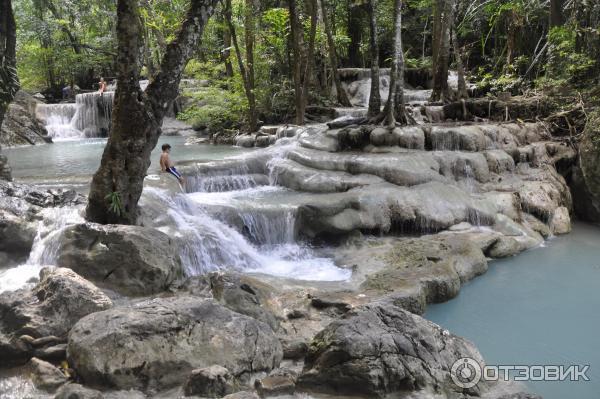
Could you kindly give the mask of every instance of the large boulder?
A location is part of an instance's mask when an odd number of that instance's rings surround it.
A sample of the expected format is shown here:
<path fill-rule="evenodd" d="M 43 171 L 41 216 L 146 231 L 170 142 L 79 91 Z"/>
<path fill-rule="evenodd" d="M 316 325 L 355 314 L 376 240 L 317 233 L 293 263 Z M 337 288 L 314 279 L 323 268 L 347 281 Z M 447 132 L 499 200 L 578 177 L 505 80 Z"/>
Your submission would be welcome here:
<path fill-rule="evenodd" d="M 112 306 L 111 300 L 102 292 L 92 284 L 69 269 L 59 268 L 44 268 L 40 273 L 40 281 L 32 290 L 24 289 L 0 294 L 0 357 L 9 364 L 23 363 L 33 354 L 41 350 L 35 346 L 43 346 L 44 341 L 48 344 L 54 344 L 56 340 L 65 340 L 68 332 L 77 321 L 88 314 L 108 309 Z M 55 337 L 46 340 L 42 337 Z"/>
<path fill-rule="evenodd" d="M 384 397 L 389 394 L 417 392 L 426 392 L 435 397 L 458 397 L 459 392 L 478 396 L 485 386 L 479 385 L 464 391 L 452 382 L 450 371 L 455 361 L 468 356 L 482 365 L 483 361 L 478 351 L 470 342 L 449 333 L 433 323 L 389 303 L 373 303 L 350 311 L 342 319 L 334 321 L 316 336 L 311 344 L 299 382 L 304 389 L 342 394 L 364 395 L 368 397 Z"/>
<path fill-rule="evenodd" d="M 6 146 L 43 144 L 50 141 L 47 135 L 46 129 L 38 122 L 35 116 L 35 108 L 40 102 L 24 91 L 19 91 L 10 105 L 1 128 L 0 139 L 0 144 Z"/>
<path fill-rule="evenodd" d="M 68 353 L 69 363 L 86 384 L 101 385 L 122 389 L 134 388 L 144 390 L 169 388 L 183 383 L 194 369 L 218 365 L 225 367 L 236 377 L 254 372 L 271 370 L 278 365 L 282 358 L 282 348 L 272 331 L 266 324 L 232 311 L 209 299 L 182 296 L 144 301 L 130 307 L 116 308 L 93 314 L 79 321 L 69 334 Z"/>
<path fill-rule="evenodd" d="M 137 226 L 104 225 L 85 223 L 68 227 L 63 234 L 57 259 L 57 265 L 70 268 L 88 279 L 127 295 L 150 295 L 166 290 L 177 278 L 181 277 L 183 273 L 177 245 L 169 236 L 155 229 Z"/>

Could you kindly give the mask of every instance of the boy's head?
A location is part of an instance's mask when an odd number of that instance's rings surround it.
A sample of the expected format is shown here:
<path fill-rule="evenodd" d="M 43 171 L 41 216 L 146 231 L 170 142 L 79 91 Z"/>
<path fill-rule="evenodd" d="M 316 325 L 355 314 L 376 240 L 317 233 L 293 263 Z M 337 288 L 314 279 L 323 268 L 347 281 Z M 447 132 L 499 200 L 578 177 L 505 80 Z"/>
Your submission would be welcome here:
<path fill-rule="evenodd" d="M 171 146 L 168 144 L 163 144 L 162 147 L 162 151 L 165 152 L 170 152 Z"/>

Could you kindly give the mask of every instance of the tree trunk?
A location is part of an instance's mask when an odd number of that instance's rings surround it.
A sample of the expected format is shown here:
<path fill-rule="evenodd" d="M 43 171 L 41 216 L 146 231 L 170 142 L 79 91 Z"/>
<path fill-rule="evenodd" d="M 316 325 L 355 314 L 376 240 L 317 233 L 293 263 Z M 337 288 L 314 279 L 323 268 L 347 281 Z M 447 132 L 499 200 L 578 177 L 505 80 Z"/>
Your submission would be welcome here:
<path fill-rule="evenodd" d="M 301 52 L 301 40 L 302 30 L 298 18 L 296 0 L 289 0 L 288 3 L 291 32 L 292 50 L 293 60 L 292 64 L 293 71 L 292 76 L 294 84 L 295 123 L 300 125 L 303 124 L 304 119 L 304 115 L 302 107 L 302 84 L 301 80 L 302 76 L 302 72 L 303 58 Z"/>
<path fill-rule="evenodd" d="M 16 25 L 12 8 L 11 0 L 0 0 L 0 128 L 7 110 L 15 95 L 19 88 L 19 82 L 16 69 Z M 0 153 L 0 179 L 7 180 L 11 180 L 11 171 L 5 156 Z"/>
<path fill-rule="evenodd" d="M 442 4 L 439 4 L 438 8 L 441 7 L 441 15 L 439 21 L 439 31 L 437 37 L 437 51 L 435 51 L 434 62 L 435 67 L 433 70 L 433 89 L 431 101 L 446 101 L 450 98 L 448 83 L 449 56 L 450 52 L 450 28 L 452 20 L 452 12 L 453 8 L 450 0 L 443 0 Z"/>
<path fill-rule="evenodd" d="M 508 17 L 507 42 L 507 47 L 506 66 L 507 70 L 513 63 L 515 56 L 516 47 L 518 34 L 520 25 L 518 22 L 519 17 L 514 10 L 510 10 Z"/>
<path fill-rule="evenodd" d="M 379 62 L 378 30 L 376 13 L 377 7 L 377 0 L 370 0 L 368 4 L 369 26 L 370 30 L 369 45 L 371 60 L 371 81 L 369 102 L 368 109 L 368 117 L 376 117 L 381 111 L 380 77 Z"/>
<path fill-rule="evenodd" d="M 246 62 L 247 84 L 248 84 L 247 95 L 249 106 L 249 128 L 251 132 L 257 131 L 257 114 L 256 107 L 255 84 L 254 55 L 255 33 L 255 11 L 254 0 L 246 0 L 245 15 L 244 19 L 245 23 Z"/>
<path fill-rule="evenodd" d="M 307 55 L 304 64 L 304 73 L 302 77 L 302 100 L 301 109 L 298 109 L 296 117 L 299 122 L 301 117 L 301 123 L 297 123 L 300 125 L 304 125 L 304 116 L 309 97 L 309 88 L 313 75 L 314 56 L 318 19 L 317 4 L 317 0 L 308 0 L 306 3 L 311 19 L 308 48 Z"/>
<path fill-rule="evenodd" d="M 452 40 L 453 50 L 456 62 L 457 68 L 458 79 L 457 96 L 458 99 L 468 99 L 468 92 L 466 82 L 465 74 L 465 70 L 462 51 L 458 43 L 458 37 L 456 31 L 457 27 L 457 23 L 456 19 L 458 14 L 456 8 L 454 11 L 454 26 L 452 30 Z M 457 4 L 454 6 L 457 7 Z"/>
<path fill-rule="evenodd" d="M 327 0 L 321 0 L 322 18 L 327 38 L 330 62 L 332 70 L 332 75 L 336 90 L 337 100 L 339 104 L 345 107 L 350 107 L 352 106 L 342 85 L 338 70 L 339 63 L 333 34 L 329 19 L 325 2 Z"/>
<path fill-rule="evenodd" d="M 348 54 L 347 67 L 359 67 L 363 64 L 361 62 L 360 49 L 362 38 L 362 10 L 360 5 L 354 4 L 354 0 L 348 0 L 348 34 L 350 41 L 348 49 Z"/>
<path fill-rule="evenodd" d="M 443 0 L 435 0 L 433 4 L 433 13 L 432 36 L 432 68 L 433 74 L 437 69 L 438 58 L 441 39 L 442 24 L 442 20 Z"/>
<path fill-rule="evenodd" d="M 231 33 L 228 27 L 223 30 L 223 49 L 221 52 L 221 59 L 225 66 L 225 73 L 227 77 L 233 77 L 234 73 L 230 55 L 231 54 L 230 50 L 232 45 Z"/>
<path fill-rule="evenodd" d="M 402 37 L 402 0 L 394 0 L 394 56 L 390 74 L 390 86 L 388 99 L 383 111 L 383 123 L 390 127 L 395 126 L 396 122 L 403 124 L 408 123 L 408 118 L 406 112 L 404 98 L 404 59 Z"/>
<path fill-rule="evenodd" d="M 142 40 L 143 34 L 140 20 L 138 0 L 119 0 L 117 4 L 117 37 L 118 41 L 117 72 L 118 83 L 112 117 L 112 129 L 102 157 L 101 164 L 92 181 L 86 215 L 88 221 L 100 223 L 135 224 L 138 216 L 138 202 L 142 192 L 144 179 L 150 164 L 150 155 L 160 136 L 162 121 L 169 107 L 178 95 L 178 88 L 185 66 L 200 42 L 201 35 L 207 22 L 219 0 L 192 0 L 183 23 L 174 40 L 167 47 L 159 69 L 153 80 L 144 93 L 139 86 Z"/>
<path fill-rule="evenodd" d="M 226 0 L 225 5 L 225 17 L 229 30 L 236 54 L 239 69 L 248 103 L 248 119 L 249 129 L 252 133 L 257 130 L 257 125 L 256 104 L 254 90 L 254 70 L 253 66 L 254 52 L 253 48 L 254 42 L 254 38 L 253 27 L 250 27 L 251 33 L 248 33 L 248 26 L 253 24 L 253 7 L 252 0 L 247 0 L 245 17 L 246 25 L 245 42 L 246 40 L 246 64 L 244 62 L 239 44 L 235 27 L 232 18 L 232 7 L 231 0 Z"/>
<path fill-rule="evenodd" d="M 309 85 L 312 74 L 312 67 L 314 60 L 314 51 L 316 35 L 317 19 L 317 9 L 316 0 L 309 0 L 307 4 L 311 18 L 308 48 L 306 52 L 303 45 L 303 29 L 299 18 L 296 0 L 289 0 L 288 3 L 291 32 L 293 59 L 294 102 L 295 104 L 295 123 L 299 125 L 304 125 L 304 116 L 308 98 L 308 93 Z"/>
<path fill-rule="evenodd" d="M 555 27 L 563 25 L 565 20 L 563 12 L 564 0 L 550 0 L 550 14 L 549 21 L 550 27 Z"/>

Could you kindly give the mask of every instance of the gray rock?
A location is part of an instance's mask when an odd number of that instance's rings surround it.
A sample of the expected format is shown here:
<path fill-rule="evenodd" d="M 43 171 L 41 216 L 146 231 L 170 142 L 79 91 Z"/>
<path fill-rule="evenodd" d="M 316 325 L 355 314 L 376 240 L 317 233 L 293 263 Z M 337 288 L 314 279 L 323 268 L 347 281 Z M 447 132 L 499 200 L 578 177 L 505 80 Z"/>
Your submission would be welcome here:
<path fill-rule="evenodd" d="M 423 129 L 417 126 L 405 126 L 395 128 L 392 132 L 393 139 L 392 140 L 393 145 L 397 145 L 401 147 L 409 149 L 424 150 L 425 148 L 425 135 Z"/>
<path fill-rule="evenodd" d="M 210 274 L 210 285 L 214 299 L 233 311 L 237 312 L 263 322 L 271 327 L 273 331 L 277 330 L 279 323 L 270 304 L 276 301 L 273 294 L 276 290 L 267 284 L 257 279 L 251 277 L 233 273 L 224 274 L 216 272 Z"/>
<path fill-rule="evenodd" d="M 549 223 L 551 229 L 553 233 L 557 235 L 566 234 L 571 232 L 571 221 L 568 209 L 564 206 L 556 209 Z"/>
<path fill-rule="evenodd" d="M 259 399 L 259 397 L 256 393 L 248 391 L 240 391 L 242 392 L 237 392 L 223 397 L 222 399 Z"/>
<path fill-rule="evenodd" d="M 486 159 L 488 164 L 489 170 L 495 173 L 499 174 L 507 172 L 513 172 L 515 168 L 515 163 L 513 158 L 506 151 L 502 150 L 490 150 L 483 152 Z"/>
<path fill-rule="evenodd" d="M 211 398 L 220 398 L 230 393 L 234 390 L 234 384 L 233 377 L 225 367 L 214 365 L 209 367 L 193 370 L 184 385 L 183 389 L 186 396 L 198 395 L 199 396 Z"/>
<path fill-rule="evenodd" d="M 380 127 L 373 129 L 370 133 L 370 143 L 375 146 L 387 146 L 392 145 L 392 132 L 385 128 Z"/>
<path fill-rule="evenodd" d="M 453 397 L 460 393 L 465 393 L 479 396 L 481 384 L 464 392 L 452 383 L 449 371 L 456 360 L 465 357 L 470 357 L 483 364 L 481 356 L 471 343 L 444 330 L 438 326 L 420 317 L 389 304 L 372 303 L 353 310 L 339 320 L 334 321 L 316 336 L 313 341 L 298 383 L 302 387 L 317 391 L 332 392 L 339 394 L 360 394 L 370 397 L 381 397 L 392 394 L 427 391 Z"/>
<path fill-rule="evenodd" d="M 93 389 L 87 388 L 79 384 L 70 383 L 62 386 L 56 393 L 54 399 L 105 399 L 104 395 L 99 391 Z"/>
<path fill-rule="evenodd" d="M 276 184 L 295 190 L 307 192 L 321 193 L 338 192 L 346 191 L 352 188 L 384 182 L 382 179 L 372 175 L 361 174 L 355 175 L 344 172 L 319 170 L 310 168 L 291 160 L 284 159 L 273 164 L 272 175 L 275 179 Z"/>
<path fill-rule="evenodd" d="M 67 377 L 56 367 L 50 363 L 44 361 L 36 358 L 32 358 L 29 363 L 29 367 L 31 371 L 31 376 L 34 386 L 39 389 L 44 391 L 53 392 L 62 385 L 67 382 Z"/>
<path fill-rule="evenodd" d="M 0 137 L 0 145 L 6 146 L 43 144 L 49 142 L 50 140 L 45 129 L 37 120 L 35 116 L 35 108 L 40 102 L 32 96 L 23 91 L 19 91 L 10 105 L 6 114 L 1 128 Z"/>
<path fill-rule="evenodd" d="M 10 363 L 22 363 L 36 353 L 51 358 L 58 353 L 50 353 L 48 348 L 43 350 L 42 346 L 49 345 L 53 346 L 58 341 L 63 340 L 76 321 L 89 314 L 107 309 L 112 306 L 111 300 L 95 286 L 69 269 L 57 268 L 44 268 L 40 273 L 40 281 L 32 290 L 24 289 L 13 292 L 0 293 L 0 335 L 6 340 L 4 345 L 0 345 L 0 353 L 3 359 Z M 33 338 L 47 337 L 37 340 Z"/>
<path fill-rule="evenodd" d="M 284 395 L 293 395 L 295 391 L 295 382 L 292 378 L 288 376 L 273 375 L 264 378 L 255 380 L 255 388 L 261 397 L 266 397 Z"/>
<path fill-rule="evenodd" d="M 225 308 L 211 300 L 183 296 L 143 301 L 132 307 L 113 309 L 93 314 L 79 321 L 69 334 L 68 355 L 69 363 L 86 384 L 97 384 L 122 389 L 134 388 L 144 390 L 169 388 L 183 383 L 193 369 L 217 365 L 225 366 L 235 377 L 250 372 L 267 371 L 277 366 L 282 358 L 281 345 L 269 327 L 263 323 Z"/>
<path fill-rule="evenodd" d="M 183 273 L 177 247 L 170 237 L 155 229 L 136 226 L 102 225 L 87 223 L 68 227 L 63 233 L 57 260 L 57 265 L 70 268 L 88 279 L 127 295 L 148 295 L 164 291 Z"/>
<path fill-rule="evenodd" d="M 243 136 L 239 136 L 236 140 L 235 145 L 238 146 L 246 148 L 250 148 L 255 146 L 256 137 L 253 135 L 241 135 Z"/>

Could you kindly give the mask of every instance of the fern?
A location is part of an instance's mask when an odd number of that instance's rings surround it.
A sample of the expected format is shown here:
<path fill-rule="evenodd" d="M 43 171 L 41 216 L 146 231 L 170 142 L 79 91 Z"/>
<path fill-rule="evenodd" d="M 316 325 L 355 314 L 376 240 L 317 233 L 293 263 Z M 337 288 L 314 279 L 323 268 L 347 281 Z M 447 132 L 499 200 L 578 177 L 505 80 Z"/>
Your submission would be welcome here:
<path fill-rule="evenodd" d="M 108 201 L 109 205 L 109 208 L 108 206 L 109 211 L 119 217 L 124 213 L 124 211 L 122 203 L 121 196 L 119 192 L 111 192 L 104 198 Z"/>

